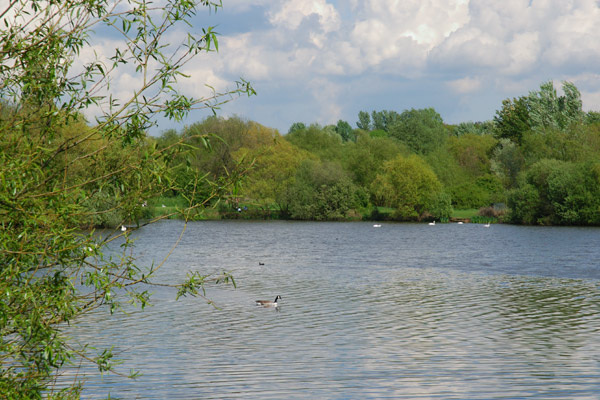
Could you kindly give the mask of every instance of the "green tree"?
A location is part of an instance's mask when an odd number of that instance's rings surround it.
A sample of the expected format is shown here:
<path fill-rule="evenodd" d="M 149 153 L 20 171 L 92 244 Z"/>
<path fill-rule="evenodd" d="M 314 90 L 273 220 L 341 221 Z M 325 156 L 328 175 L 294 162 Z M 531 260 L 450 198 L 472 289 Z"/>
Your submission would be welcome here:
<path fill-rule="evenodd" d="M 306 129 L 293 132 L 285 135 L 285 139 L 294 145 L 315 155 L 324 160 L 341 160 L 344 146 L 341 137 L 335 131 L 317 124 L 312 124 Z"/>
<path fill-rule="evenodd" d="M 194 168 L 208 174 L 214 180 L 228 176 L 233 171 L 239 167 L 238 163 L 233 154 L 243 147 L 250 148 L 256 148 L 272 144 L 279 135 L 274 129 L 267 128 L 253 121 L 249 121 L 236 116 L 227 118 L 211 116 L 202 121 L 192 124 L 184 129 L 181 135 L 185 142 L 191 145 L 196 149 L 191 163 Z"/>
<path fill-rule="evenodd" d="M 460 166 L 464 169 L 473 177 L 481 176 L 490 172 L 490 154 L 498 141 L 492 135 L 480 135 L 470 133 L 455 137 L 449 138 L 447 146 L 450 151 L 458 162 Z"/>
<path fill-rule="evenodd" d="M 495 203 L 505 203 L 504 188 L 500 179 L 494 175 L 487 175 L 481 176 L 474 180 L 472 178 L 450 187 L 445 190 L 451 194 L 452 204 L 455 208 L 461 209 L 465 209 L 485 207 Z"/>
<path fill-rule="evenodd" d="M 303 160 L 297 170 L 294 183 L 287 187 L 281 202 L 286 204 L 285 209 L 289 209 L 290 217 L 294 219 L 311 220 L 340 220 L 346 218 L 350 210 L 358 206 L 360 196 L 355 185 L 351 181 L 347 174 L 339 164 L 334 162 L 314 160 Z"/>
<path fill-rule="evenodd" d="M 423 159 L 415 155 L 407 157 L 399 156 L 392 160 L 385 163 L 382 173 L 377 176 L 372 186 L 372 192 L 375 198 L 375 205 L 395 208 L 394 217 L 403 220 L 419 220 L 430 214 L 437 218 L 448 217 L 451 211 L 448 197 L 444 195 L 442 187 L 435 174 Z M 438 211 L 437 215 L 432 213 Z"/>
<path fill-rule="evenodd" d="M 529 107 L 529 116 L 530 126 L 536 129 L 551 129 L 562 130 L 573 124 L 583 122 L 584 115 L 580 93 L 574 84 L 567 82 L 563 82 L 562 87 L 565 96 L 558 96 L 552 81 L 542 83 L 539 90 L 530 92 L 527 100 Z"/>
<path fill-rule="evenodd" d="M 294 132 L 306 130 L 306 126 L 304 123 L 300 122 L 294 122 L 290 127 L 288 131 L 288 135 L 290 133 L 294 133 Z"/>
<path fill-rule="evenodd" d="M 510 140 L 517 144 L 521 144 L 523 134 L 531 128 L 530 123 L 528 98 L 524 97 L 520 97 L 518 98 L 502 100 L 502 108 L 496 112 L 496 116 L 494 117 L 494 121 L 498 138 Z"/>
<path fill-rule="evenodd" d="M 344 142 L 352 141 L 356 139 L 351 126 L 348 122 L 341 120 L 339 120 L 336 125 L 335 130 L 342 138 Z"/>
<path fill-rule="evenodd" d="M 400 154 L 409 154 L 409 150 L 404 146 L 391 138 L 383 137 L 371 137 L 370 135 L 362 134 L 357 137 L 356 145 L 345 148 L 342 164 L 351 177 L 354 183 L 361 187 L 368 189 L 376 176 L 381 170 L 385 161 L 391 160 Z"/>
<path fill-rule="evenodd" d="M 584 121 L 587 125 L 599 124 L 600 122 L 600 112 L 594 111 L 590 111 L 585 114 Z"/>
<path fill-rule="evenodd" d="M 254 166 L 248 173 L 247 179 L 243 194 L 251 202 L 259 205 L 264 209 L 268 209 L 274 204 L 285 217 L 290 215 L 289 205 L 285 198 L 286 190 L 294 184 L 297 170 L 302 161 L 316 157 L 309 153 L 295 147 L 287 141 L 280 137 L 273 144 L 255 148 L 241 148 L 234 156 L 239 160 L 244 159 L 256 160 Z"/>
<path fill-rule="evenodd" d="M 540 200 L 538 191 L 532 184 L 523 184 L 518 188 L 511 190 L 507 195 L 508 199 L 507 204 L 510 211 L 508 218 L 510 222 L 530 225 L 536 223 L 540 217 L 539 210 L 539 204 Z"/>
<path fill-rule="evenodd" d="M 370 131 L 371 129 L 371 121 L 370 114 L 366 111 L 360 111 L 358 115 L 359 120 L 356 124 L 358 128 L 363 130 L 366 131 Z"/>
<path fill-rule="evenodd" d="M 509 139 L 501 139 L 493 151 L 490 163 L 491 171 L 502 180 L 504 186 L 508 188 L 516 188 L 518 175 L 525 167 L 525 158 L 522 149 L 514 142 Z"/>
<path fill-rule="evenodd" d="M 400 114 L 389 130 L 390 136 L 394 137 L 404 143 L 417 154 L 426 154 L 431 152 L 440 147 L 447 140 L 447 132 L 444 126 L 442 118 L 432 107 L 425 109 L 415 109 L 407 110 Z"/>
<path fill-rule="evenodd" d="M 542 131 L 538 130 L 528 131 L 523 137 L 521 148 L 522 152 L 527 164 L 531 165 L 543 159 L 554 159 L 573 162 L 580 162 L 597 160 L 600 149 L 600 126 L 593 124 L 589 125 L 583 124 L 571 124 L 568 128 L 560 130 L 559 129 L 549 128 Z"/>
<path fill-rule="evenodd" d="M 387 127 L 386 123 L 385 116 L 382 112 L 374 111 L 372 111 L 371 115 L 372 119 L 373 129 L 376 130 L 380 130 L 387 131 Z"/>
<path fill-rule="evenodd" d="M 456 159 L 446 146 L 444 146 L 425 156 L 425 158 L 428 164 L 432 169 L 440 182 L 452 197 L 453 204 L 456 204 L 457 209 L 462 207 L 455 203 L 456 199 L 454 196 L 454 187 L 458 187 L 462 185 L 466 182 L 472 180 L 472 178 L 458 163 Z"/>
<path fill-rule="evenodd" d="M 373 123 L 371 128 L 374 130 L 379 130 L 389 132 L 391 128 L 398 120 L 400 116 L 397 112 L 388 110 L 383 110 L 381 111 L 372 111 L 371 115 Z"/>
<path fill-rule="evenodd" d="M 495 133 L 495 125 L 493 121 L 485 121 L 483 122 L 464 122 L 460 123 L 452 129 L 452 133 L 456 136 L 460 136 L 466 134 L 486 135 Z"/>
<path fill-rule="evenodd" d="M 3 26 L 0 36 L 0 95 L 4 102 L 0 124 L 0 336 L 0 392 L 5 399 L 76 398 L 81 394 L 82 380 L 55 392 L 50 389 L 64 366 L 92 360 L 101 371 L 112 371 L 112 353 L 107 350 L 94 354 L 88 344 L 68 343 L 60 327 L 101 306 L 115 313 L 126 300 L 143 307 L 149 302 L 148 287 L 155 271 L 163 264 L 148 267 L 136 266 L 128 253 L 133 243 L 126 239 L 120 259 L 103 257 L 103 249 L 107 241 L 80 230 L 96 214 L 116 211 L 119 216 L 119 224 L 134 220 L 145 199 L 170 189 L 169 174 L 171 155 L 177 144 L 158 149 L 144 134 L 158 116 L 180 120 L 194 107 L 214 109 L 237 95 L 255 93 L 250 85 L 242 79 L 234 89 L 225 93 L 214 92 L 206 98 L 192 98 L 179 93 L 177 82 L 183 78 L 182 68 L 199 54 L 217 50 L 218 38 L 210 26 L 200 36 L 186 35 L 181 42 L 174 41 L 171 32 L 189 26 L 200 5 L 182 0 L 165 0 L 159 5 L 144 1 L 62 0 L 18 0 L 9 2 L 0 16 Z M 82 65 L 77 56 L 95 33 L 91 29 L 110 31 L 116 47 L 105 62 L 99 58 Z M 117 98 L 108 94 L 112 78 L 123 68 L 135 73 L 140 82 L 127 98 Z M 177 288 L 178 295 L 203 295 L 200 287 L 213 279 L 195 272 Z M 79 113 L 93 106 L 99 113 L 93 126 L 83 124 Z M 181 211 L 181 218 L 188 218 L 191 211 L 208 199 L 191 195 L 188 208 Z M 111 197 L 110 209 L 90 210 L 90 199 L 99 202 L 106 193 Z M 201 5 L 216 9 L 218 4 L 203 0 Z M 209 196 L 216 196 L 223 188 L 219 187 Z M 118 229 L 110 237 L 124 234 Z"/>
<path fill-rule="evenodd" d="M 554 225 L 595 225 L 600 223 L 598 212 L 600 205 L 600 163 L 591 161 L 578 163 L 546 159 L 538 162 L 531 166 L 523 175 L 519 187 L 508 194 L 508 204 L 511 210 L 510 215 L 511 221 L 516 223 Z"/>
<path fill-rule="evenodd" d="M 369 136 L 373 138 L 385 138 L 389 137 L 389 133 L 383 130 L 374 130 L 369 132 Z"/>

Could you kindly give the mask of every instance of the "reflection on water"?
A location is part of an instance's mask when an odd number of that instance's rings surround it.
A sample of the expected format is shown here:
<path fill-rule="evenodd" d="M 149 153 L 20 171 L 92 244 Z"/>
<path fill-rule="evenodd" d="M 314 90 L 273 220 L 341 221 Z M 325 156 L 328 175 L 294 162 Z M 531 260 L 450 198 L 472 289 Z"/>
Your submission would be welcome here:
<path fill-rule="evenodd" d="M 232 271 L 240 287 L 213 289 L 209 293 L 221 309 L 216 310 L 195 298 L 174 302 L 174 292 L 158 288 L 154 297 L 155 306 L 144 311 L 109 318 L 105 312 L 90 316 L 73 328 L 72 336 L 84 340 L 89 337 L 117 346 L 126 371 L 139 368 L 144 376 L 134 381 L 112 375 L 99 378 L 95 373 L 88 378 L 84 398 L 118 397 L 125 398 L 255 398 L 259 399 L 318 398 L 414 398 L 473 399 L 527 398 L 600 399 L 600 338 L 599 252 L 600 229 L 544 229 L 498 226 L 487 229 L 477 225 L 386 225 L 374 230 L 371 224 L 209 222 L 189 225 L 186 238 L 161 272 L 161 280 L 175 282 L 192 269 Z M 141 262 L 164 256 L 169 246 L 163 238 L 175 236 L 180 222 L 167 222 L 138 231 L 137 252 Z M 282 295 L 282 304 L 278 311 L 254 306 L 254 300 Z"/>

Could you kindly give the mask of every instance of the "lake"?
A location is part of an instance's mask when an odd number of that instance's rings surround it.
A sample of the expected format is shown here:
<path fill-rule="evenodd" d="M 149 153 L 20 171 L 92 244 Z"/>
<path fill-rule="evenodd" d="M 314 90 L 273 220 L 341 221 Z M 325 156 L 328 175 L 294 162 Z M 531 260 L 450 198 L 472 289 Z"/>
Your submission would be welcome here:
<path fill-rule="evenodd" d="M 179 283 L 189 271 L 216 272 L 225 270 L 233 274 L 239 287 L 211 286 L 206 292 L 219 308 L 213 308 L 197 297 L 176 300 L 173 288 L 154 288 L 153 306 L 140 312 L 111 316 L 103 309 L 77 322 L 68 333 L 76 340 L 115 346 L 115 354 L 124 361 L 120 371 L 139 370 L 143 375 L 134 381 L 111 374 L 101 377 L 95 369 L 82 368 L 79 373 L 89 372 L 82 397 L 88 399 L 115 397 L 126 399 L 494 399 L 600 399 L 600 228 L 531 227 L 467 224 L 384 224 L 376 229 L 371 222 L 342 223 L 213 221 L 189 223 L 179 246 L 158 273 L 159 282 Z M 130 233 L 137 240 L 134 254 L 142 265 L 163 259 L 183 228 L 182 221 L 164 221 Z M 277 294 L 284 298 L 278 310 L 256 307 L 255 299 L 274 299 Z"/>

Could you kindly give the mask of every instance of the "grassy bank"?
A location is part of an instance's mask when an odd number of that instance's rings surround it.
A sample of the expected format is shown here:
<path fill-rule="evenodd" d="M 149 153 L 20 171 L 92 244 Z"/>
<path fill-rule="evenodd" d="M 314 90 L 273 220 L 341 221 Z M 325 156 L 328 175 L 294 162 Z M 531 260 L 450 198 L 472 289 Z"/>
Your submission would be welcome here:
<path fill-rule="evenodd" d="M 209 220 L 232 219 L 257 220 L 271 220 L 284 219 L 279 209 L 275 207 L 266 208 L 262 206 L 250 204 L 241 204 L 238 209 L 222 203 L 216 207 L 199 208 L 192 211 L 188 217 L 192 220 Z M 190 204 L 182 197 L 168 197 L 164 196 L 148 200 L 144 217 L 150 219 L 166 216 L 171 219 L 179 219 L 183 218 L 182 210 L 186 209 Z M 370 221 L 380 221 L 391 220 L 394 209 L 385 207 L 369 207 L 350 214 L 346 220 L 351 221 L 361 220 Z M 465 209 L 463 210 L 454 210 L 450 218 L 439 222 L 464 221 L 474 223 L 494 223 L 499 221 L 495 217 L 479 216 L 480 209 Z"/>

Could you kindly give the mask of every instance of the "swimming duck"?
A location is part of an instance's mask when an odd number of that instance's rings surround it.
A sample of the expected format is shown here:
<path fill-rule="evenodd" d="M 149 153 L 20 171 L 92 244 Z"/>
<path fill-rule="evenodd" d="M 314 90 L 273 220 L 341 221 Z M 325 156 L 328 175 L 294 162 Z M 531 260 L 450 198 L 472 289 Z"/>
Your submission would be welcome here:
<path fill-rule="evenodd" d="M 266 307 L 277 307 L 278 305 L 278 300 L 282 299 L 281 296 L 277 295 L 274 301 L 262 300 L 256 300 L 256 305 Z"/>

